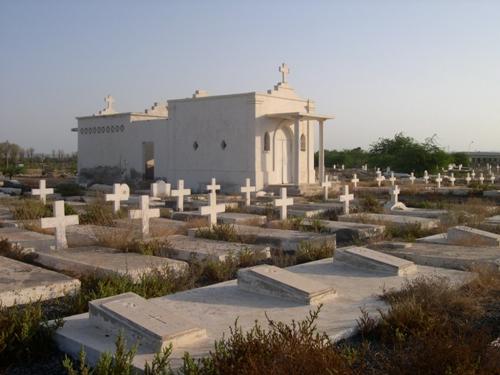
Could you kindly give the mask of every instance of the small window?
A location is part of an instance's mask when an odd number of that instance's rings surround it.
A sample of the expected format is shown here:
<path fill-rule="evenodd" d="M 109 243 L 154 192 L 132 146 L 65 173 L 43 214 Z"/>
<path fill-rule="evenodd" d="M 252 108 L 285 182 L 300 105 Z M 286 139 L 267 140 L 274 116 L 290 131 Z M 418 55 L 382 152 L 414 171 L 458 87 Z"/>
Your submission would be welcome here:
<path fill-rule="evenodd" d="M 264 151 L 270 151 L 270 136 L 268 132 L 266 132 L 264 136 Z"/>
<path fill-rule="evenodd" d="M 198 143 L 196 140 L 193 144 L 193 149 L 196 151 L 199 147 Z"/>
<path fill-rule="evenodd" d="M 302 151 L 306 151 L 306 138 L 304 134 L 302 134 L 300 138 L 300 150 Z"/>
<path fill-rule="evenodd" d="M 224 151 L 226 149 L 227 145 L 227 144 L 224 139 L 221 143 L 221 147 Z"/>

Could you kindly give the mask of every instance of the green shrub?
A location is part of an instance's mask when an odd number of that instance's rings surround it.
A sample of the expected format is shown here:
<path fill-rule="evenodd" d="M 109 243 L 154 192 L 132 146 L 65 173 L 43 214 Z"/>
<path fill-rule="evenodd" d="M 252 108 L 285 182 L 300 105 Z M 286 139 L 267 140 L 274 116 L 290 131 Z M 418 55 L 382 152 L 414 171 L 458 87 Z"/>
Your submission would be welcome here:
<path fill-rule="evenodd" d="M 334 256 L 335 244 L 329 241 L 324 241 L 321 245 L 311 243 L 306 241 L 300 244 L 295 254 L 296 259 L 296 263 L 299 264 L 326 258 Z"/>
<path fill-rule="evenodd" d="M 84 195 L 85 189 L 79 185 L 75 183 L 60 183 L 62 184 L 58 184 L 55 188 L 55 193 L 57 193 L 64 197 L 71 196 L 79 196 Z"/>
<path fill-rule="evenodd" d="M 210 227 L 203 227 L 198 229 L 196 233 L 197 237 L 209 239 L 214 240 L 230 242 L 241 242 L 240 236 L 238 234 L 234 226 L 230 224 L 218 224 Z"/>
<path fill-rule="evenodd" d="M 86 206 L 84 213 L 80 214 L 80 224 L 88 224 L 104 226 L 111 226 L 114 224 L 114 220 L 125 217 L 125 211 L 121 210 L 115 214 L 111 206 L 106 205 L 104 201 L 99 201 L 99 200 Z"/>
<path fill-rule="evenodd" d="M 372 195 L 366 195 L 360 199 L 359 207 L 361 212 L 379 213 L 383 213 L 383 208 L 379 201 Z"/>

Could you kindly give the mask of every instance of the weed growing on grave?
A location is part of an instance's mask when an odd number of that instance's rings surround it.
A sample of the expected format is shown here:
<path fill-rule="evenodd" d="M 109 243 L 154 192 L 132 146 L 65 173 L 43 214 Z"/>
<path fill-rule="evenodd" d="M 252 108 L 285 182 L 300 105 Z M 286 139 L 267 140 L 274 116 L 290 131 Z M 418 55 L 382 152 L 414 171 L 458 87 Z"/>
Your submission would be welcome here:
<path fill-rule="evenodd" d="M 50 353 L 55 347 L 51 339 L 52 335 L 56 329 L 62 326 L 62 321 L 58 319 L 50 323 L 47 320 L 41 302 L 34 302 L 22 306 L 4 307 L 0 307 L 0 365 L 5 365 L 17 361 L 28 362 L 42 358 Z"/>
<path fill-rule="evenodd" d="M 13 259 L 28 263 L 33 263 L 34 259 L 36 259 L 36 255 L 32 251 L 28 251 L 19 246 L 13 244 L 4 238 L 0 238 L 0 256 L 2 256 Z"/>
<path fill-rule="evenodd" d="M 382 206 L 376 197 L 372 195 L 366 195 L 361 198 L 360 199 L 359 204 L 359 208 L 361 212 L 376 213 L 381 213 L 383 212 L 383 208 Z"/>
<path fill-rule="evenodd" d="M 209 227 L 199 228 L 196 233 L 196 237 L 204 238 L 212 240 L 224 241 L 229 242 L 242 242 L 240 237 L 235 229 L 234 225 L 228 224 L 219 224 Z"/>
<path fill-rule="evenodd" d="M 85 212 L 81 213 L 79 219 L 81 224 L 87 224 L 105 226 L 114 226 L 114 220 L 126 217 L 126 210 L 121 209 L 116 213 L 114 213 L 111 206 L 107 205 L 102 201 L 97 201 L 89 204 L 85 207 Z"/>
<path fill-rule="evenodd" d="M 57 193 L 64 197 L 71 196 L 80 196 L 84 194 L 85 190 L 84 188 L 79 185 L 75 183 L 60 183 L 62 184 L 58 184 L 55 188 L 55 193 Z"/>
<path fill-rule="evenodd" d="M 295 254 L 296 262 L 298 264 L 304 263 L 317 260 L 326 258 L 333 257 L 335 249 L 335 243 L 330 241 L 325 241 L 321 244 L 315 244 L 306 241 L 301 243 L 298 248 Z"/>

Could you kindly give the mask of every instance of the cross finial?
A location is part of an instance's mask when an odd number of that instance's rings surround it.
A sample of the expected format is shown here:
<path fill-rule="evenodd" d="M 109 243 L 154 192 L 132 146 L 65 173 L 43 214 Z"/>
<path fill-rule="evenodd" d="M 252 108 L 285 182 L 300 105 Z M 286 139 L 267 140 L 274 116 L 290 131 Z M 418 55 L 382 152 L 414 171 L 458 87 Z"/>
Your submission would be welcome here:
<path fill-rule="evenodd" d="M 288 66 L 284 63 L 283 62 L 279 68 L 279 71 L 282 75 L 282 84 L 287 83 L 287 76 L 290 72 L 290 70 Z"/>
<path fill-rule="evenodd" d="M 106 106 L 105 110 L 110 112 L 115 110 L 111 107 L 113 107 L 113 103 L 115 102 L 114 98 L 110 95 L 107 95 L 104 100 L 106 104 Z"/>

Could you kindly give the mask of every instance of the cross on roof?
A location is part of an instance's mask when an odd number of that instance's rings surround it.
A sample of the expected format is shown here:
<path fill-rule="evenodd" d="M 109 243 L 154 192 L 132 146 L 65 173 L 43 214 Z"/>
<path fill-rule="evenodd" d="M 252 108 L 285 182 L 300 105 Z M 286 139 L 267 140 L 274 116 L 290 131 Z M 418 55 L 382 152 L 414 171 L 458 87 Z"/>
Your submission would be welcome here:
<path fill-rule="evenodd" d="M 344 194 L 339 196 L 339 201 L 344 203 L 343 212 L 346 215 L 348 215 L 350 211 L 349 207 L 350 203 L 348 203 L 354 199 L 354 195 L 353 194 L 349 194 L 349 187 L 348 185 L 344 185 Z"/>
<path fill-rule="evenodd" d="M 274 206 L 276 207 L 280 207 L 280 220 L 286 220 L 287 218 L 287 208 L 289 205 L 293 205 L 293 198 L 288 198 L 287 195 L 287 188 L 282 187 L 280 191 L 280 199 L 275 199 L 274 202 Z"/>
<path fill-rule="evenodd" d="M 32 195 L 38 195 L 40 196 L 40 200 L 44 205 L 46 202 L 46 196 L 49 194 L 54 194 L 54 189 L 52 188 L 46 188 L 46 180 L 43 179 L 39 181 L 39 188 L 37 189 L 32 189 Z"/>
<path fill-rule="evenodd" d="M 256 187 L 250 185 L 250 178 L 246 178 L 245 181 L 245 186 L 242 186 L 240 189 L 241 193 L 244 193 L 245 195 L 245 205 L 248 206 L 251 204 L 251 192 L 255 192 L 256 191 Z"/>
<path fill-rule="evenodd" d="M 322 182 L 321 186 L 324 190 L 324 199 L 325 201 L 329 199 L 328 198 L 329 189 L 332 185 L 332 183 L 329 179 L 328 175 L 325 176 L 325 180 L 326 181 Z"/>
<path fill-rule="evenodd" d="M 127 184 L 123 184 L 115 183 L 113 186 L 113 193 L 111 194 L 106 194 L 105 197 L 105 201 L 113 201 L 113 209 L 114 213 L 117 213 L 120 209 L 120 202 L 128 200 L 130 195 L 130 190 L 128 185 Z"/>
<path fill-rule="evenodd" d="M 208 215 L 209 217 L 210 226 L 213 226 L 217 224 L 217 214 L 225 212 L 225 204 L 217 204 L 216 197 L 216 191 L 214 190 L 209 193 L 209 206 L 203 206 L 199 208 L 199 213 L 204 216 Z M 214 186 L 214 181 L 215 179 L 212 180 Z"/>
<path fill-rule="evenodd" d="M 354 188 L 357 188 L 357 183 L 358 185 L 359 179 L 357 178 L 357 174 L 355 174 L 357 173 L 353 174 L 353 178 L 351 180 L 352 185 L 353 183 Z"/>
<path fill-rule="evenodd" d="M 79 220 L 78 215 L 73 215 L 65 216 L 64 201 L 55 201 L 53 204 L 53 210 L 54 216 L 52 217 L 41 218 L 40 223 L 41 228 L 45 229 L 50 228 L 55 228 L 56 245 L 56 249 L 59 250 L 67 248 L 66 226 L 73 225 L 79 225 Z"/>
<path fill-rule="evenodd" d="M 114 98 L 110 95 L 107 95 L 104 100 L 106 104 L 106 106 L 105 111 L 108 112 L 114 111 L 113 106 L 114 102 L 115 102 Z"/>
<path fill-rule="evenodd" d="M 184 189 L 184 180 L 179 178 L 177 186 L 177 190 L 172 190 L 171 192 L 171 196 L 173 197 L 177 197 L 177 209 L 179 212 L 183 212 L 183 210 L 184 196 L 188 196 L 192 194 L 190 189 Z"/>
<path fill-rule="evenodd" d="M 149 220 L 152 218 L 156 218 L 160 217 L 160 209 L 156 208 L 157 209 L 149 209 L 149 196 L 145 195 L 141 195 L 139 203 L 139 209 L 129 210 L 129 219 L 141 219 L 141 225 L 142 223 L 141 232 L 143 236 L 149 235 Z"/>
<path fill-rule="evenodd" d="M 288 66 L 284 63 L 283 62 L 279 68 L 279 71 L 282 75 L 282 83 L 287 83 L 287 76 L 290 72 L 290 70 Z"/>

